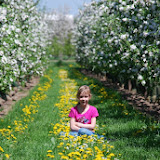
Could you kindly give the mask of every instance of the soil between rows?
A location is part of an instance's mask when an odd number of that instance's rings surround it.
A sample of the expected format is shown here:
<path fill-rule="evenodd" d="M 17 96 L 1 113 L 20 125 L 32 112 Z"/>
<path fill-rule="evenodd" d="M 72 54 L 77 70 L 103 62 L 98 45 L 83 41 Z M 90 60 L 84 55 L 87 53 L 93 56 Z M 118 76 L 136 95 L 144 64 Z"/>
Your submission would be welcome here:
<path fill-rule="evenodd" d="M 17 87 L 13 88 L 13 90 L 9 92 L 6 96 L 2 98 L 0 96 L 0 118 L 4 118 L 9 112 L 10 110 L 11 112 L 12 108 L 16 102 L 25 97 L 29 94 L 29 91 L 39 83 L 39 81 L 40 77 L 32 77 L 30 81 L 26 83 L 25 87 L 19 87 L 19 88 Z"/>

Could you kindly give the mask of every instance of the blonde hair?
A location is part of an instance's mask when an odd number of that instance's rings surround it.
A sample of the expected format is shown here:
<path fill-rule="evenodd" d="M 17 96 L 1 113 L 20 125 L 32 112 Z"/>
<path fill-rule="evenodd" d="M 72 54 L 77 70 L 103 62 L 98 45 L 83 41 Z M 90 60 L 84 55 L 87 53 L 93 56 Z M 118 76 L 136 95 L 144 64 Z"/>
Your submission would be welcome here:
<path fill-rule="evenodd" d="M 84 92 L 88 94 L 89 94 L 90 98 L 91 96 L 91 92 L 89 86 L 85 85 L 81 86 L 80 86 L 77 93 L 77 98 L 79 99 L 81 93 Z"/>

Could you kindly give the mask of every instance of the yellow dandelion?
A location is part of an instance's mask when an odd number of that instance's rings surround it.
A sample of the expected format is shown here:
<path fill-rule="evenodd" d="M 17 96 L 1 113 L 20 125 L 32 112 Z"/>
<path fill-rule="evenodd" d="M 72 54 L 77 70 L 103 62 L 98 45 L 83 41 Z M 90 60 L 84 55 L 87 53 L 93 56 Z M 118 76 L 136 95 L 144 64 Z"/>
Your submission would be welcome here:
<path fill-rule="evenodd" d="M 61 152 L 58 153 L 59 155 L 63 155 L 63 153 Z"/>
<path fill-rule="evenodd" d="M 86 154 L 84 154 L 83 157 L 85 159 L 89 156 Z"/>
<path fill-rule="evenodd" d="M 8 159 L 11 157 L 7 154 L 5 154 L 5 157 Z"/>
<path fill-rule="evenodd" d="M 67 156 L 61 156 L 61 159 L 65 159 L 68 160 L 70 158 Z"/>
<path fill-rule="evenodd" d="M 3 149 L 0 145 L 0 151 L 3 152 L 5 151 Z"/>

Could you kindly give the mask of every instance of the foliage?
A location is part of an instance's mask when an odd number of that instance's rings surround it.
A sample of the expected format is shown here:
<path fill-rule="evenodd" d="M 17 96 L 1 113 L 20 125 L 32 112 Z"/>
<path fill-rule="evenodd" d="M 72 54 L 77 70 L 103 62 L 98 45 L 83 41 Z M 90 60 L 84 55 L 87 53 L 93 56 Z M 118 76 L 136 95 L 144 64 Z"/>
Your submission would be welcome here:
<path fill-rule="evenodd" d="M 51 42 L 51 43 L 48 49 L 49 57 L 64 59 L 67 57 L 69 58 L 70 57 L 74 55 L 75 55 L 75 53 L 72 41 L 73 41 L 73 33 L 72 33 L 74 29 L 74 17 L 71 15 L 67 14 L 67 8 L 64 8 L 64 10 L 60 12 L 56 11 L 48 12 L 44 13 L 44 20 L 48 26 L 49 38 Z"/>
<path fill-rule="evenodd" d="M 77 46 L 77 60 L 79 63 L 92 70 L 106 74 L 110 74 L 111 76 L 116 78 L 119 82 L 124 83 L 129 79 L 133 82 L 144 87 L 148 91 L 152 89 L 156 85 L 160 83 L 159 79 L 160 75 L 160 66 L 159 62 L 160 56 L 160 25 L 159 27 L 160 21 L 160 11 L 160 5 L 159 1 L 153 0 L 143 1 L 135 0 L 125 0 L 127 1 L 120 0 L 108 1 L 102 0 L 99 2 L 92 2 L 84 6 L 81 11 L 77 19 L 77 28 L 75 32 L 75 43 Z"/>
<path fill-rule="evenodd" d="M 65 58 L 69 59 L 70 57 L 74 57 L 75 55 L 75 47 L 72 43 L 72 35 L 71 33 L 65 38 L 64 39 L 64 43 L 61 43 L 60 39 L 59 41 L 59 37 L 53 37 L 53 41 L 51 43 L 48 47 L 47 49 L 47 53 L 50 53 L 47 55 L 51 58 L 53 57 L 54 59 L 58 58 L 67 59 Z"/>
<path fill-rule="evenodd" d="M 56 37 L 54 37 L 52 42 L 51 43 L 48 47 L 48 50 L 49 56 L 56 56 L 60 55 L 61 52 L 63 52 L 62 44 L 58 43 L 58 38 Z"/>
<path fill-rule="evenodd" d="M 73 36 L 72 38 L 73 34 L 71 33 L 69 33 L 67 38 L 65 38 L 64 47 L 64 55 L 66 55 L 70 57 L 75 55 L 75 47 L 72 43 L 72 40 Z"/>

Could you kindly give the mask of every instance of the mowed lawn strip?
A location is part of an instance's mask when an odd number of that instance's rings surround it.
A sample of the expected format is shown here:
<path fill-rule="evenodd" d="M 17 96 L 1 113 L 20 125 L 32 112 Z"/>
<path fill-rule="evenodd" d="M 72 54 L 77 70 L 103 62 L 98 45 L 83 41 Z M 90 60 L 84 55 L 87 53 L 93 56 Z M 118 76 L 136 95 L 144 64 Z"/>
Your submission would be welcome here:
<path fill-rule="evenodd" d="M 16 140 L 17 142 L 12 144 L 6 140 L 4 141 L 3 142 L 4 151 L 10 155 L 10 158 L 17 160 L 23 160 L 21 159 L 28 160 L 44 159 L 46 158 L 47 150 L 52 147 L 51 146 L 51 139 L 48 135 L 51 128 L 51 123 L 56 123 L 59 119 L 58 113 L 58 109 L 54 107 L 54 104 L 58 101 L 60 83 L 59 79 L 57 75 L 59 68 L 54 65 L 54 62 L 47 70 L 45 74 L 50 76 L 50 78 L 54 81 L 51 83 L 51 87 L 44 93 L 48 96 L 43 100 L 38 102 L 39 108 L 38 107 L 38 112 L 33 116 L 34 120 L 30 122 L 26 123 L 28 124 L 28 128 L 25 129 L 24 133 L 15 133 L 17 139 Z M 12 128 L 12 123 L 16 120 L 21 120 L 24 118 L 20 116 L 23 114 L 22 110 L 23 106 L 29 105 L 30 104 L 29 100 L 33 94 L 33 92 L 37 90 L 37 88 L 41 85 L 39 85 L 34 88 L 26 98 L 24 98 L 15 104 L 14 109 L 2 120 L 0 120 L 1 125 L 1 128 L 6 128 L 7 126 L 11 126 Z M 46 78 L 42 77 L 40 80 L 40 84 L 42 84 L 46 82 Z"/>

